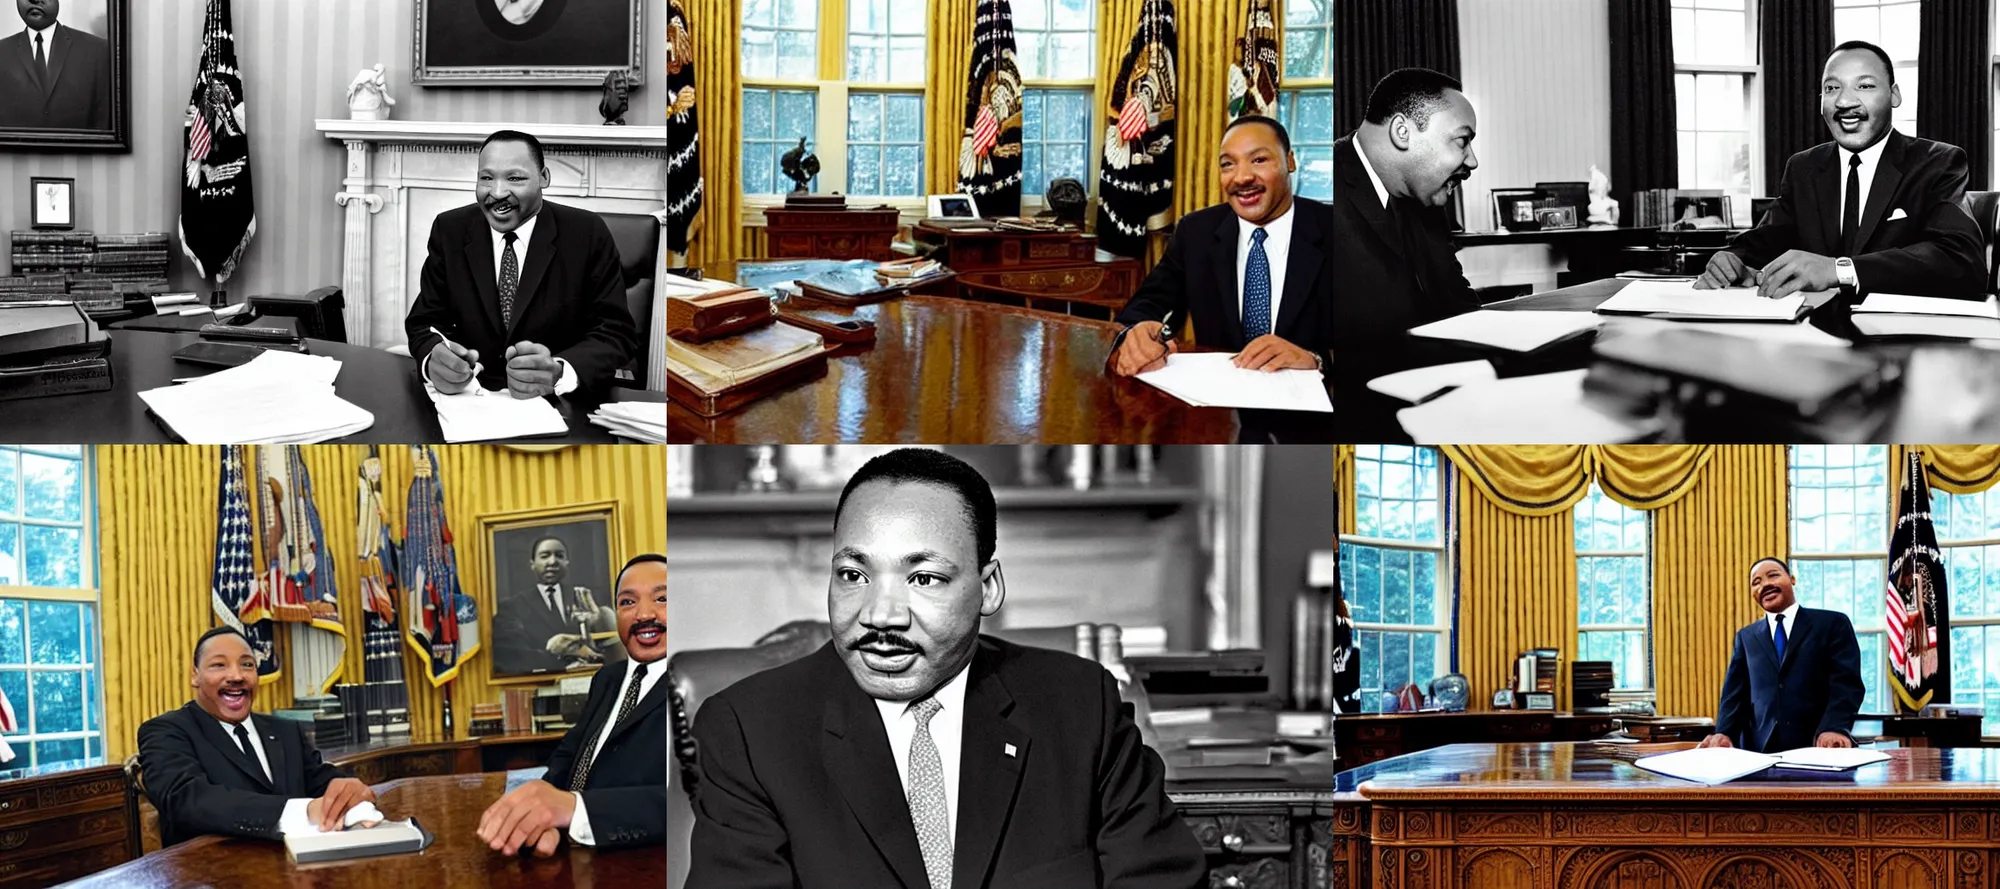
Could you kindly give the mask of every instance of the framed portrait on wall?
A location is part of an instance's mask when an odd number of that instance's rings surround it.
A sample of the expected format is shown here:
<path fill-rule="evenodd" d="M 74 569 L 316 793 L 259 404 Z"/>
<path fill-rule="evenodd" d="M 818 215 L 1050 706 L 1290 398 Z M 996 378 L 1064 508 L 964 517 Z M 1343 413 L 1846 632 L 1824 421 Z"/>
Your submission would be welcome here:
<path fill-rule="evenodd" d="M 488 661 L 491 681 L 496 683 L 537 681 L 592 672 L 601 665 L 625 660 L 613 605 L 614 572 L 621 563 L 611 549 L 619 538 L 616 502 L 600 501 L 553 508 L 485 515 L 479 518 L 487 542 L 494 593 Z"/>
<path fill-rule="evenodd" d="M 130 151 L 129 0 L 16 0 L 0 12 L 0 149 L 31 148 Z"/>
<path fill-rule="evenodd" d="M 74 190 L 75 182 L 73 178 L 46 177 L 31 177 L 31 228 L 37 230 L 73 230 L 75 226 L 75 201 Z"/>
<path fill-rule="evenodd" d="M 612 70 L 626 73 L 635 87 L 644 83 L 644 0 L 415 0 L 413 82 L 426 86 L 599 86 Z"/>

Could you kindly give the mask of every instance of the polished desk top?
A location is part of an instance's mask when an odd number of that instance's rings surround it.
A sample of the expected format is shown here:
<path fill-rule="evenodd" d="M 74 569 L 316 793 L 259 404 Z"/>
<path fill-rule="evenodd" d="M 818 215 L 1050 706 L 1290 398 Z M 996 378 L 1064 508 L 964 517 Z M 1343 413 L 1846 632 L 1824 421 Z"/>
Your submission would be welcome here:
<path fill-rule="evenodd" d="M 414 816 L 436 839 L 424 852 L 301 865 L 289 861 L 282 842 L 217 836 L 200 837 L 68 884 L 91 889 L 192 886 L 263 887 L 269 886 L 414 887 L 603 887 L 611 889 L 659 884 L 665 872 L 665 846 L 622 850 L 598 850 L 565 842 L 551 859 L 507 858 L 479 841 L 475 832 L 483 811 L 504 793 L 507 777 L 504 773 L 399 779 L 376 786 L 379 808 L 392 820 Z"/>
<path fill-rule="evenodd" d="M 112 335 L 113 388 L 107 392 L 0 401 L 0 421 L 11 443 L 172 443 L 177 440 L 152 418 L 137 392 L 168 384 L 176 378 L 206 375 L 222 368 L 175 361 L 171 353 L 200 339 L 197 334 L 114 329 Z M 370 428 L 335 443 L 443 443 L 442 432 L 410 359 L 379 349 L 308 339 L 310 353 L 339 359 L 343 364 L 334 388 L 339 396 L 369 411 L 376 419 Z M 595 405 L 576 395 L 556 400 L 570 428 L 567 436 L 531 440 L 540 443 L 616 443 L 622 440 L 587 421 Z M 662 393 L 618 389 L 612 395 L 615 400 L 665 401 Z"/>
<path fill-rule="evenodd" d="M 206 324 L 221 323 L 211 314 L 184 315 L 172 314 L 151 314 L 129 317 L 101 325 L 108 330 L 136 330 L 162 332 L 199 332 Z M 299 318 L 287 316 L 249 317 L 232 325 L 239 327 L 279 328 L 295 335 L 299 333 Z"/>
<path fill-rule="evenodd" d="M 1736 781 L 1711 787 L 1650 772 L 1631 764 L 1639 757 L 1694 748 L 1695 743 L 1615 744 L 1584 742 L 1525 744 L 1455 744 L 1387 759 L 1340 773 L 1335 780 L 1335 791 L 1381 802 L 1604 800 L 1706 801 L 1750 800 L 1899 801 L 2000 803 L 2000 748 L 1900 748 L 1883 750 L 1891 760 L 1857 769 L 1850 780 L 1800 781 Z"/>
<path fill-rule="evenodd" d="M 669 440 L 678 443 L 827 443 L 850 442 L 1004 443 L 1232 443 L 1240 441 L 1331 442 L 1332 415 L 1295 412 L 1245 411 L 1193 407 L 1147 384 L 1106 374 L 1105 360 L 1119 327 L 1109 322 L 945 297 L 908 296 L 852 309 L 799 300 L 797 308 L 870 319 L 878 326 L 875 343 L 844 346 L 830 353 L 826 374 L 764 397 L 741 410 L 706 418 L 677 404 L 669 404 Z M 711 278 L 728 279 L 734 270 L 726 264 L 706 270 Z"/>

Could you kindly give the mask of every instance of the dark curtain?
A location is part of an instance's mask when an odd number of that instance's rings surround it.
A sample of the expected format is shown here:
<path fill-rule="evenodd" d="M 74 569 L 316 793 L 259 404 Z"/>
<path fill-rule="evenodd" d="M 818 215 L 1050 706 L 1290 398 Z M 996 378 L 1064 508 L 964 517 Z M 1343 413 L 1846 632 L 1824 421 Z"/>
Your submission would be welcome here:
<path fill-rule="evenodd" d="M 1983 2 L 1925 2 L 1920 7 L 1920 44 L 1918 69 L 1922 97 L 1917 108 L 1917 135 L 1958 146 L 1967 152 L 1970 167 L 1969 190 L 1987 190 L 1990 174 L 1991 134 L 1987 128 L 1991 117 L 1991 89 L 1986 72 L 1991 62 L 1988 47 L 1990 4 Z"/>
<path fill-rule="evenodd" d="M 1761 4 L 1760 33 L 1764 110 L 1765 195 L 1777 194 L 1786 162 L 1795 153 L 1830 139 L 1819 111 L 1818 89 L 1826 58 L 1833 47 L 1833 0 L 1769 0 Z"/>
<path fill-rule="evenodd" d="M 1336 66 L 1336 134 L 1351 133 L 1363 120 L 1369 93 L 1380 79 L 1400 67 L 1426 67 L 1458 78 L 1460 69 L 1460 51 L 1457 0 L 1334 0 L 1334 51 Z"/>
<path fill-rule="evenodd" d="M 1670 0 L 1608 0 L 1610 41 L 1611 133 L 1610 177 L 1613 197 L 1621 203 L 1621 219 L 1632 219 L 1637 211 L 1631 193 L 1652 188 L 1679 187 L 1674 50 Z"/>

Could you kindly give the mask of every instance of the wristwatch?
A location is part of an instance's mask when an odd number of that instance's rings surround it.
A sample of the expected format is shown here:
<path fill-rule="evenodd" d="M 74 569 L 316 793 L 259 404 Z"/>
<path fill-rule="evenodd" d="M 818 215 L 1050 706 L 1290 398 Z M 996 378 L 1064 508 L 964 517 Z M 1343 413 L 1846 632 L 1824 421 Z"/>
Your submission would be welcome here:
<path fill-rule="evenodd" d="M 1850 257 L 1837 257 L 1835 262 L 1837 282 L 1841 288 L 1851 293 L 1855 291 L 1858 283 L 1853 262 Z"/>

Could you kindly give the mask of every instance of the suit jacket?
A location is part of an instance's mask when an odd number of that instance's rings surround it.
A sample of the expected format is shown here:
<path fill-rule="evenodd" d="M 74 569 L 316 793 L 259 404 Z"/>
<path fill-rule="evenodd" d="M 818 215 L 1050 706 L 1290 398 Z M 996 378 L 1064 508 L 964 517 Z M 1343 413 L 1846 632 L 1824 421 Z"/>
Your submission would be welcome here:
<path fill-rule="evenodd" d="M 566 622 L 549 610 L 537 587 L 529 587 L 501 598 L 494 619 L 494 655 L 496 668 L 508 673 L 526 673 L 543 669 L 562 672 L 570 660 L 548 654 L 545 645 L 551 636 L 561 633 L 575 634 L 578 628 L 574 622 Z M 569 586 L 563 583 L 558 602 L 566 613 L 572 607 Z"/>
<path fill-rule="evenodd" d="M 1226 351 L 1240 351 L 1247 343 L 1242 330 L 1236 263 L 1240 219 L 1228 205 L 1218 205 L 1193 212 L 1180 220 L 1165 254 L 1118 315 L 1116 322 L 1127 327 L 1145 320 L 1159 321 L 1171 310 L 1177 327 L 1191 316 L 1196 344 Z M 1292 344 L 1323 356 L 1330 350 L 1330 311 L 1333 289 L 1330 210 L 1324 203 L 1295 197 L 1285 287 L 1271 331 Z"/>
<path fill-rule="evenodd" d="M 1850 619 L 1842 612 L 1800 607 L 1793 627 L 1787 627 L 1787 644 L 1783 663 L 1779 663 L 1767 620 L 1762 618 L 1738 631 L 1720 699 L 1715 732 L 1729 736 L 1738 747 L 1759 752 L 1775 752 L 1813 746 L 1820 732 L 1850 733 L 1865 692 L 1860 670 L 1858 645 Z"/>
<path fill-rule="evenodd" d="M 1203 851 L 1164 791 L 1164 766 L 1121 710 L 1115 684 L 1101 666 L 1071 654 L 1018 646 L 982 635 L 968 677 L 952 882 L 954 889 L 1026 889 L 1090 887 L 1184 889 L 1207 885 Z M 923 889 L 929 885 L 901 780 L 876 704 L 853 680 L 830 643 L 805 658 L 756 674 L 712 696 L 698 711 L 694 728 L 700 763 L 688 889 L 825 889 L 853 887 Z"/>
<path fill-rule="evenodd" d="M 1380 201 L 1350 134 L 1335 143 L 1334 262 L 1341 271 L 1343 285 L 1334 294 L 1335 393 L 1343 441 L 1388 441 L 1402 436 L 1392 413 L 1403 405 L 1365 389 L 1367 381 L 1388 373 L 1465 357 L 1448 353 L 1447 347 L 1409 338 L 1408 329 L 1479 308 L 1479 302 L 1463 273 L 1443 210 L 1426 208 L 1411 200 L 1391 197 L 1396 213 L 1410 215 L 1413 237 L 1406 238 Z"/>
<path fill-rule="evenodd" d="M 31 31 L 25 30 L 0 40 L 0 127 L 111 130 L 113 78 L 109 45 L 104 39 L 59 23 L 47 41 L 48 69 L 46 75 L 36 69 Z"/>
<path fill-rule="evenodd" d="M 278 822 L 289 799 L 321 797 L 330 782 L 349 774 L 324 761 L 298 725 L 266 714 L 252 713 L 247 726 L 259 735 L 273 776 L 267 780 L 254 755 L 245 753 L 232 734 L 225 733 L 215 718 L 192 702 L 144 722 L 137 733 L 145 792 L 158 810 L 163 847 L 207 833 L 280 840 Z"/>
<path fill-rule="evenodd" d="M 1890 131 L 1859 219 L 1860 249 L 1851 254 L 1862 291 L 1976 298 L 1983 296 L 1985 278 L 1983 241 L 1978 226 L 1962 206 L 1969 172 L 1966 153 L 1955 146 Z M 1737 236 L 1729 249 L 1751 266 L 1761 268 L 1787 250 L 1796 249 L 1831 257 L 1849 255 L 1839 240 L 1845 163 L 1837 144 L 1829 141 L 1792 155 L 1786 166 L 1776 202 L 1756 227 Z"/>
<path fill-rule="evenodd" d="M 638 347 L 638 335 L 625 299 L 619 255 L 607 225 L 594 213 L 545 201 L 524 257 L 510 325 L 502 326 L 492 231 L 476 203 L 444 212 L 433 222 L 418 295 L 405 320 L 412 355 L 421 362 L 438 342 L 433 326 L 460 345 L 478 350 L 484 369 L 478 381 L 488 389 L 505 389 L 505 349 L 526 339 L 548 347 L 554 356 L 568 362 L 576 373 L 580 391 L 607 388 L 616 370 L 626 365 Z"/>
<path fill-rule="evenodd" d="M 581 795 L 590 820 L 594 843 L 602 849 L 649 845 L 665 846 L 668 711 L 664 705 L 670 680 L 662 675 L 623 722 L 618 723 L 594 758 Z M 595 743 L 607 720 L 615 716 L 628 662 L 599 669 L 593 677 L 581 720 L 567 731 L 549 760 L 543 780 L 563 790 L 569 790 L 572 772 L 587 746 Z M 665 660 L 648 663 L 648 672 L 665 671 Z"/>

